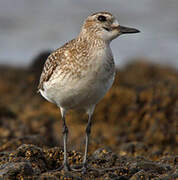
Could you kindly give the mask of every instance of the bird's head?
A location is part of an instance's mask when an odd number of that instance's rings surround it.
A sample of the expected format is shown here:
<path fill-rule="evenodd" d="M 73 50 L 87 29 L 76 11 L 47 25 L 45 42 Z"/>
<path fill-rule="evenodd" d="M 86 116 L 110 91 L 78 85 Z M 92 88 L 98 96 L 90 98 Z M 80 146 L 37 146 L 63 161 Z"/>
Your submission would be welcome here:
<path fill-rule="evenodd" d="M 94 38 L 98 38 L 102 39 L 106 41 L 110 41 L 114 39 L 120 35 L 130 33 L 136 33 L 140 32 L 139 30 L 132 28 L 126 27 L 119 25 L 118 21 L 117 20 L 111 13 L 105 12 L 99 12 L 91 15 L 86 19 L 82 27 L 81 33 L 83 34 L 87 34 L 89 36 L 93 36 Z"/>

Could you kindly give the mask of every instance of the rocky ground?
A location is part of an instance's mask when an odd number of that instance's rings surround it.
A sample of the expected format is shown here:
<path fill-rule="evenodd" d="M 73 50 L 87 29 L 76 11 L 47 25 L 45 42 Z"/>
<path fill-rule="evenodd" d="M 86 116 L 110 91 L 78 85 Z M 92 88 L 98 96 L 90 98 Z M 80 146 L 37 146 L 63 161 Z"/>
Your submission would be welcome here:
<path fill-rule="evenodd" d="M 0 179 L 104 179 L 125 180 L 130 179 L 134 180 L 139 179 L 160 179 L 165 180 L 178 178 L 178 148 L 177 144 L 178 140 L 178 72 L 174 69 L 148 63 L 145 61 L 135 61 L 124 68 L 118 70 L 115 82 L 112 88 L 102 101 L 98 104 L 94 115 L 92 132 L 88 162 L 91 168 L 84 174 L 77 172 L 54 171 L 62 164 L 63 158 L 60 113 L 56 106 L 43 99 L 40 95 L 36 93 L 36 89 L 40 73 L 48 52 L 44 52 L 35 59 L 29 68 L 25 69 L 5 66 L 0 66 L 0 92 L 1 96 L 0 101 Z M 84 132 L 87 121 L 87 116 L 82 113 L 72 111 L 67 116 L 67 123 L 70 131 L 69 140 L 69 163 L 76 166 L 82 162 L 84 147 Z"/>

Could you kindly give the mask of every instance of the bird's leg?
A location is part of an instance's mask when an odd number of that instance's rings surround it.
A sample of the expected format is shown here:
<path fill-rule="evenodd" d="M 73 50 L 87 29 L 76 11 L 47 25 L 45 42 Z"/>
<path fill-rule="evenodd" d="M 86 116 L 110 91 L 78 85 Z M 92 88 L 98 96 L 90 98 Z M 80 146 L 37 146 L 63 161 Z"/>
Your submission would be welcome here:
<path fill-rule="evenodd" d="M 88 123 L 86 129 L 86 135 L 85 150 L 83 162 L 83 168 L 86 168 L 87 166 L 87 155 L 88 153 L 89 139 L 91 131 L 91 119 L 92 115 L 89 114 Z"/>
<path fill-rule="evenodd" d="M 88 168 L 87 163 L 87 158 L 89 143 L 89 139 L 91 131 L 91 123 L 92 117 L 94 110 L 95 106 L 91 107 L 91 108 L 87 110 L 88 117 L 88 121 L 86 129 L 86 136 L 85 145 L 85 149 L 83 161 L 82 167 L 81 165 L 74 166 L 76 167 L 71 169 L 73 170 L 76 171 L 82 171 L 84 173 L 86 172 Z"/>
<path fill-rule="evenodd" d="M 68 132 L 68 128 L 66 124 L 65 117 L 66 111 L 64 109 L 60 108 L 61 112 L 63 127 L 63 132 L 62 130 L 63 136 L 64 155 L 63 165 L 54 171 L 58 170 L 56 171 L 59 171 L 63 169 L 66 171 L 70 171 L 71 169 L 68 163 L 67 154 L 67 142 Z"/>
<path fill-rule="evenodd" d="M 64 151 L 64 161 L 63 162 L 64 170 L 69 171 L 70 169 L 67 158 L 67 142 L 68 132 L 68 128 L 65 121 L 65 116 L 66 115 L 62 116 L 63 124 L 63 137 Z"/>
<path fill-rule="evenodd" d="M 71 169 L 68 163 L 67 154 L 67 142 L 68 132 L 68 128 L 66 124 L 65 117 L 66 111 L 64 109 L 60 108 L 61 112 L 63 127 L 63 132 L 62 130 L 63 136 L 63 141 L 64 157 L 63 164 L 58 168 L 52 171 L 59 171 L 63 169 L 66 171 L 70 171 Z"/>

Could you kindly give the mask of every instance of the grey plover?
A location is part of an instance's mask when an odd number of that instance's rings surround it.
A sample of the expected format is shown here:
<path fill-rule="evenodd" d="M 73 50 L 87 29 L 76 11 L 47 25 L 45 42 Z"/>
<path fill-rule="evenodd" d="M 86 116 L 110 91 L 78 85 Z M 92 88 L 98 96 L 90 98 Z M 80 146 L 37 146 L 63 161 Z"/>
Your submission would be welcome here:
<path fill-rule="evenodd" d="M 78 36 L 50 54 L 45 63 L 40 79 L 38 90 L 45 99 L 57 105 L 60 109 L 62 118 L 63 126 L 64 159 L 63 165 L 62 166 L 66 171 L 71 169 L 68 164 L 67 155 L 67 142 L 68 130 L 65 119 L 66 112 L 71 109 L 83 109 L 88 115 L 88 123 L 86 129 L 86 143 L 82 169 L 86 171 L 87 165 L 87 156 L 90 132 L 91 130 L 91 119 L 96 105 L 103 97 L 113 84 L 115 73 L 115 64 L 110 46 L 110 42 L 120 35 L 128 33 L 138 33 L 139 30 L 119 25 L 118 21 L 111 13 L 105 12 L 100 12 L 90 15 L 85 21 Z"/>

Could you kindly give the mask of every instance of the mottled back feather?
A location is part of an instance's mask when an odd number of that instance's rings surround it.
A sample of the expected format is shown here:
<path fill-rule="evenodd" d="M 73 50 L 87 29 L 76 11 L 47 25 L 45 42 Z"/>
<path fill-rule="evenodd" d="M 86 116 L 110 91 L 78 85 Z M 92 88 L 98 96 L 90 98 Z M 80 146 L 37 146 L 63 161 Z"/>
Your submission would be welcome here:
<path fill-rule="evenodd" d="M 43 90 L 43 83 L 48 81 L 58 65 L 60 65 L 63 54 L 66 48 L 67 50 L 68 46 L 74 42 L 74 39 L 70 41 L 65 44 L 60 48 L 51 53 L 47 59 L 44 65 L 42 73 L 40 79 L 38 87 L 38 90 L 41 89 Z"/>

